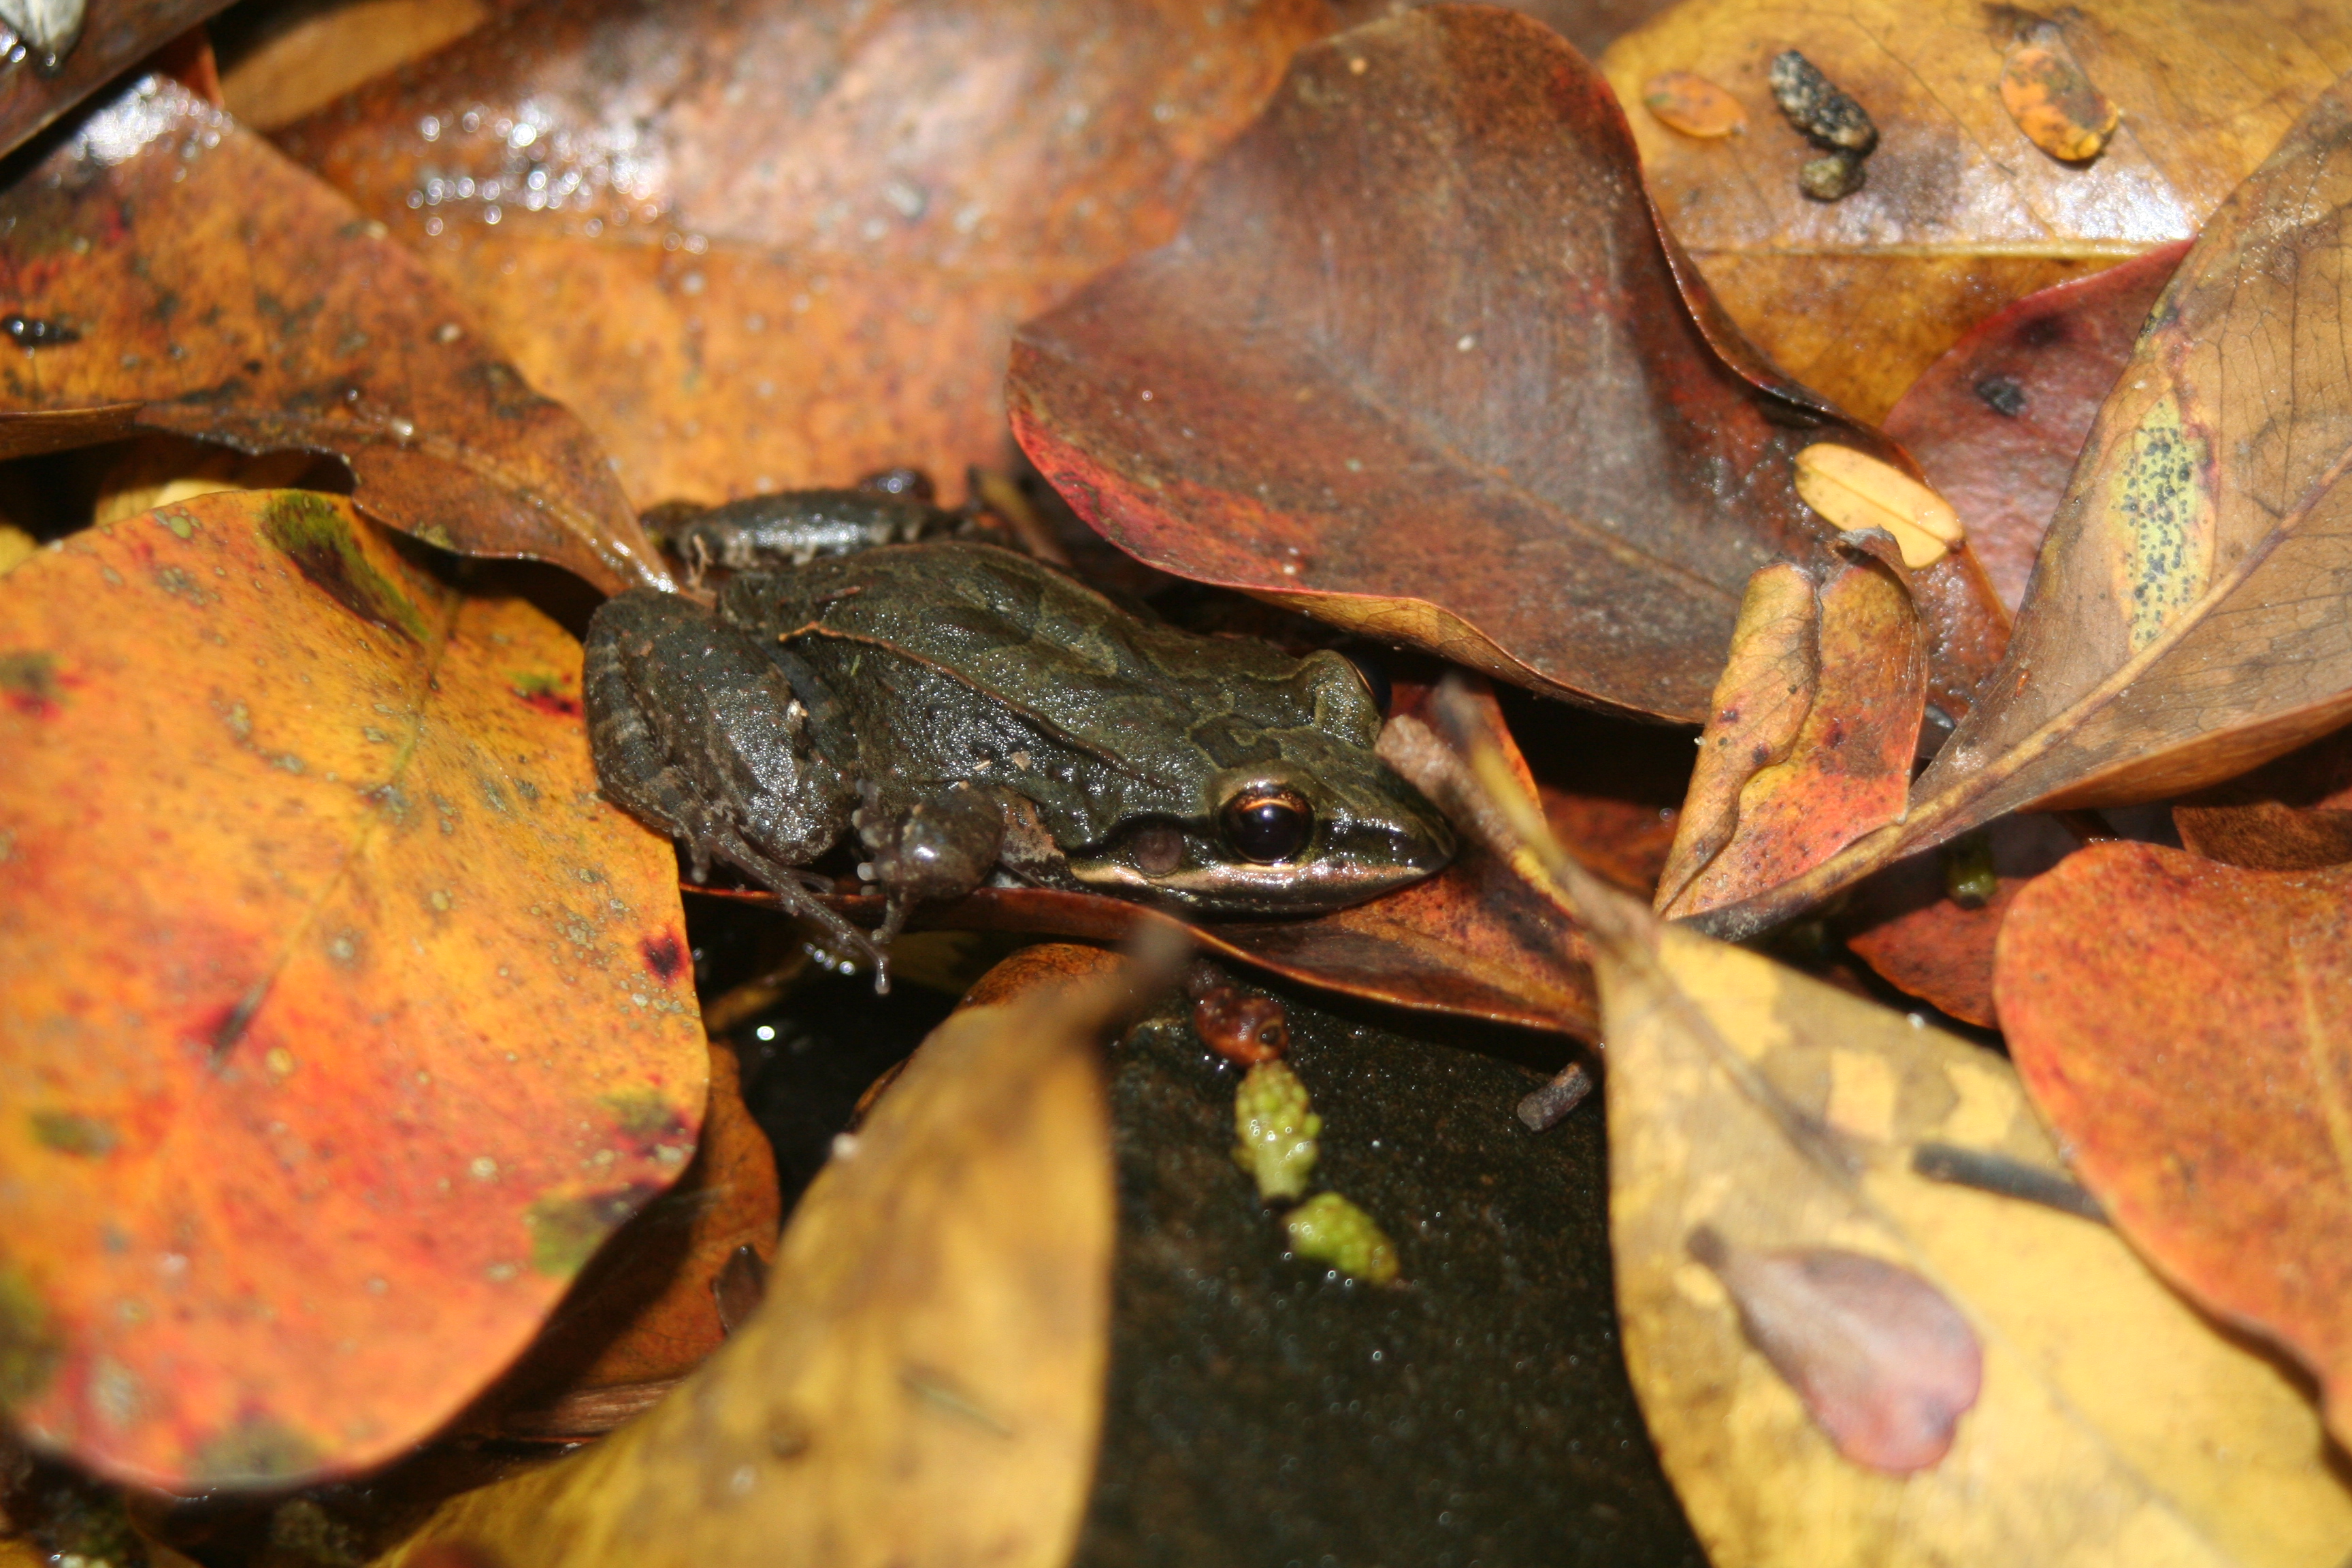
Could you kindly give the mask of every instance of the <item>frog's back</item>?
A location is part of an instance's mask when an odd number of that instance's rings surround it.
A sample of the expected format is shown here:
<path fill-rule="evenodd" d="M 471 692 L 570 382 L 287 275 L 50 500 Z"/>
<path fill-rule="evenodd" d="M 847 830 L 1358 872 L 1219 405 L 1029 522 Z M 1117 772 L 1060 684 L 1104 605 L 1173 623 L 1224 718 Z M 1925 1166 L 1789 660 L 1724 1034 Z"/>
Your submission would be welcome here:
<path fill-rule="evenodd" d="M 1126 771 L 1175 786 L 1189 786 L 1204 770 L 1276 760 L 1293 739 L 1370 746 L 1380 721 L 1368 698 L 1330 679 L 1331 656 L 1305 662 L 1251 639 L 1206 637 L 1143 619 L 1048 565 L 993 546 L 963 541 L 883 548 L 730 584 L 722 611 L 728 618 L 770 627 L 789 641 L 855 644 L 919 661 L 1038 722 L 1078 749 L 1117 760 Z"/>

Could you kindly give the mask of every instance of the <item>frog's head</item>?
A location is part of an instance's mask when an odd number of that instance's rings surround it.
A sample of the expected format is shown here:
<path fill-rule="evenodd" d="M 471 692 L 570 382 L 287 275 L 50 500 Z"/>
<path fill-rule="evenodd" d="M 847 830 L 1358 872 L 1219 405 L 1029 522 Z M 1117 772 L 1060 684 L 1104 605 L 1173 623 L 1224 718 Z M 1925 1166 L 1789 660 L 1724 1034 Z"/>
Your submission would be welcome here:
<path fill-rule="evenodd" d="M 1359 903 L 1424 879 L 1445 867 L 1455 850 L 1453 830 L 1439 812 L 1374 755 L 1382 717 L 1361 675 L 1338 653 L 1319 652 L 1297 664 L 1279 701 L 1243 702 L 1197 727 L 1192 738 L 1203 762 L 1191 810 L 1139 814 L 1097 843 L 1069 856 L 1068 869 L 1081 883 L 1107 893 L 1211 915 L 1300 915 Z"/>

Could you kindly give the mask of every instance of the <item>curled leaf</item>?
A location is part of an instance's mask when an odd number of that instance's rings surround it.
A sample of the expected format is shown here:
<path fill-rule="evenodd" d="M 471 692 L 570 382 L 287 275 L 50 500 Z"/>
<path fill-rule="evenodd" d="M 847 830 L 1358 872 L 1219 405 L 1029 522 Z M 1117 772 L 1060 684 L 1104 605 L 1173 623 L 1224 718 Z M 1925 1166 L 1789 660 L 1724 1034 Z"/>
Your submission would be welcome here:
<path fill-rule="evenodd" d="M 105 1472 L 163 1487 L 279 1482 L 384 1459 L 441 1424 L 512 1359 L 604 1236 L 677 1177 L 695 1144 L 708 1072 L 668 849 L 598 797 L 579 710 L 579 645 L 522 600 L 460 597 L 423 574 L 340 499 L 287 491 L 215 493 L 72 536 L 0 578 L 0 1394 L 18 1429 Z"/>
<path fill-rule="evenodd" d="M 1749 575 L 1780 558 L 1810 563 L 1836 535 L 1799 497 L 1790 464 L 1798 451 L 1827 441 L 1899 464 L 1895 449 L 1777 373 L 1732 331 L 1656 226 L 1623 116 L 1604 82 L 1555 34 L 1498 7 L 1439 5 L 1408 11 L 1301 51 L 1265 114 L 1205 174 L 1199 200 L 1177 240 L 1123 266 L 1021 332 L 1007 392 L 1023 447 L 1081 514 L 1123 549 L 1179 575 L 1246 590 L 1386 640 L 1406 642 L 1553 696 L 1686 721 L 1702 718 Z M 2005 631 L 1989 589 L 1963 550 L 1927 570 L 1922 590 L 1938 700 L 1960 711 Z"/>
<path fill-rule="evenodd" d="M 1883 1566 L 2105 1560 L 2319 1568 L 2352 1550 L 2352 1493 L 2335 1471 L 2309 1401 L 2275 1366 L 2212 1325 L 2151 1274 L 2114 1231 L 2081 1217 L 2089 1209 L 2003 1058 L 1656 917 L 1570 861 L 1488 782 L 1465 817 L 1575 913 L 1592 942 L 1607 1025 L 1613 1259 L 1628 1365 L 1667 1470 L 1714 1562 Z M 1924 1280 L 1957 1310 L 1981 1349 L 1981 1390 L 1939 1464 L 1899 1478 L 1844 1458 L 1788 1384 L 1753 1349 L 1725 1279 L 1691 1255 L 1690 1237 L 1703 1226 L 1756 1253 L 1862 1252 Z M 1441 766 L 1408 773 L 1434 799 L 1449 797 Z M 1490 758 L 1474 751 L 1475 777 L 1497 779 Z"/>
<path fill-rule="evenodd" d="M 340 457 L 356 479 L 356 501 L 371 516 L 448 550 L 552 560 L 607 589 L 669 583 L 590 434 L 565 410 L 531 390 L 419 263 L 344 200 L 236 122 L 164 78 L 134 82 L 0 194 L 0 259 L 19 316 L 70 329 L 74 340 L 0 358 L 0 453 L 13 455 L 112 439 L 142 426 L 257 452 L 296 448 Z"/>
<path fill-rule="evenodd" d="M 1657 908 L 1670 916 L 1690 915 L 1774 886 L 1827 859 L 1840 848 L 1903 814 L 1925 702 L 1925 667 L 1918 615 L 1903 582 L 1883 563 L 1865 555 L 1838 566 L 1821 586 L 1792 566 L 1769 568 L 1751 586 L 1734 653 L 1718 685 L 1674 851 L 1659 887 Z"/>
<path fill-rule="evenodd" d="M 2272 158 L 2220 209 L 2166 289 L 2091 435 L 2042 552 L 2013 640 L 1969 715 L 1913 787 L 1906 817 L 1861 839 L 1798 879 L 1709 917 L 1710 928 L 1728 934 L 1754 930 L 1887 860 L 2019 809 L 2127 804 L 2163 798 L 2228 778 L 2339 726 L 2352 710 L 2352 575 L 2346 573 L 2352 500 L 2352 387 L 2328 349 L 2347 215 L 2352 213 L 2352 80 L 2326 92 Z"/>
<path fill-rule="evenodd" d="M 2352 1048 L 2343 1026 L 2352 1012 L 2352 868 L 2292 873 L 2243 870 L 2155 846 L 2112 842 L 2089 847 L 2023 890 L 2002 930 L 1995 977 L 2000 1014 L 2021 1076 L 2074 1155 L 2080 1176 L 2141 1253 L 2207 1309 L 2282 1342 L 2319 1376 L 2329 1427 L 2340 1444 L 2352 1437 Z"/>

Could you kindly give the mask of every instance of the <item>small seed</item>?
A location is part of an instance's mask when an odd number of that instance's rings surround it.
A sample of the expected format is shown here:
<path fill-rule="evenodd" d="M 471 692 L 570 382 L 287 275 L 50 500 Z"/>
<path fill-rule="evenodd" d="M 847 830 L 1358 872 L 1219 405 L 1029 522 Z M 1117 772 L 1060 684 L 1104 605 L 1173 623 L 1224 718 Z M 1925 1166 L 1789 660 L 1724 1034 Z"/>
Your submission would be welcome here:
<path fill-rule="evenodd" d="M 1728 91 L 1708 79 L 1689 71 L 1668 71 L 1652 79 L 1643 89 L 1643 104 L 1657 120 L 1678 132 L 1698 139 L 1716 139 L 1745 132 L 1747 121 L 1744 110 Z"/>

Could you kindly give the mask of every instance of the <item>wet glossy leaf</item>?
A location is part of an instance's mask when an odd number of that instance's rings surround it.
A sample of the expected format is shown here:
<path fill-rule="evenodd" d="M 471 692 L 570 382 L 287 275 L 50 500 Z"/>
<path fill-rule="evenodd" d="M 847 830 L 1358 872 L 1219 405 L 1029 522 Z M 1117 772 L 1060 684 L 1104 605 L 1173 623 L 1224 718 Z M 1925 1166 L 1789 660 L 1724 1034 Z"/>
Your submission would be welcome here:
<path fill-rule="evenodd" d="M 2144 1256 L 2210 1311 L 2284 1344 L 2319 1376 L 2330 1429 L 2340 1444 L 2352 1436 L 2352 1176 L 2347 1176 L 2347 1127 L 2352 1127 L 2352 868 L 2289 873 L 2242 870 L 2157 846 L 2095 845 L 2024 890 L 2003 928 L 1995 984 L 2011 1050 L 2035 1101 L 2070 1147 L 2080 1176 Z"/>
<path fill-rule="evenodd" d="M 2094 428 L 2043 547 L 2014 638 L 1978 703 L 1913 788 L 1907 818 L 1865 837 L 1781 889 L 1707 917 L 1719 932 L 1749 931 L 1894 857 L 2019 809 L 2154 801 L 2230 777 L 2339 726 L 2352 708 L 2351 531 L 2352 382 L 2335 349 L 2344 216 L 2352 211 L 2352 80 L 2325 94 L 2274 156 L 2224 205 L 2179 268 Z"/>
<path fill-rule="evenodd" d="M 226 6 L 227 0 L 89 0 L 79 35 L 54 70 L 44 70 L 39 51 L 18 51 L 0 66 L 0 156 L 13 151 L 110 79 Z"/>
<path fill-rule="evenodd" d="M 1125 5 L 901 0 L 857 8 L 771 0 L 752 4 L 541 0 L 483 26 L 415 71 L 384 79 L 283 133 L 284 143 L 420 251 L 539 385 L 579 413 L 613 455 L 620 482 L 639 504 L 849 481 L 866 471 L 913 463 L 956 489 L 969 463 L 1003 464 L 1004 348 L 1013 327 L 1118 258 L 1168 237 L 1192 171 L 1257 110 L 1291 50 L 1329 26 L 1315 0 L 1217 8 L 1175 0 Z"/>
<path fill-rule="evenodd" d="M 258 451 L 299 447 L 341 457 L 356 476 L 358 504 L 373 517 L 452 550 L 553 560 L 606 588 L 667 583 L 592 437 L 567 412 L 529 388 L 418 262 L 333 192 L 175 83 L 152 77 L 130 87 L 0 195 L 0 261 L 17 315 L 63 331 L 50 346 L 8 350 L 0 365 L 0 451 L 11 455 L 110 439 L 142 426 Z"/>
<path fill-rule="evenodd" d="M 2179 800 L 2172 807 L 2172 818 L 2184 847 L 2209 858 L 2262 870 L 2304 870 L 2352 863 L 2352 731 L 2338 731 L 2239 778 Z"/>
<path fill-rule="evenodd" d="M 1906 1564 L 2095 1561 L 2323 1567 L 2352 1548 L 2352 1493 L 2333 1471 L 2311 1406 L 2281 1371 L 2209 1323 L 2155 1278 L 2115 1233 L 2094 1220 L 2002 1058 L 1654 916 L 1530 839 L 1538 826 L 1523 817 L 1507 826 L 1527 862 L 1590 931 L 1604 1003 L 1616 1286 L 1629 1368 L 1668 1472 L 1717 1564 Z M 1916 1276 L 1958 1310 L 1982 1348 L 1982 1387 L 1939 1463 L 1902 1478 L 1844 1459 L 1796 1393 L 1748 1342 L 1730 1293 L 1691 1250 L 1701 1226 L 1728 1245 L 1764 1253 L 1826 1247 L 1872 1258 Z"/>
<path fill-rule="evenodd" d="M 1635 115 L 1633 129 L 1664 219 L 1737 322 L 1783 367 L 1861 418 L 1881 418 L 1923 370 L 1987 314 L 2013 299 L 2192 235 L 2352 59 L 2352 11 L 2285 0 L 2132 0 L 2062 11 L 1984 5 L 1974 0 L 1877 0 L 1791 8 L 1774 0 L 1689 0 L 1610 47 L 1601 67 L 1626 102 L 1660 69 L 1693 70 L 1724 86 L 1748 109 L 1751 135 L 1697 142 Z M 2021 35 L 2039 43 L 2044 16 L 2054 37 L 2123 116 L 2105 153 L 2087 167 L 2055 162 L 2027 139 L 2001 101 L 2005 57 Z M 1860 193 L 1831 205 L 1807 199 L 1797 187 L 1799 167 L 1817 152 L 1774 110 L 1766 79 L 1770 59 L 1795 47 L 1869 111 L 1883 132 Z"/>
<path fill-rule="evenodd" d="M 604 1236 L 677 1175 L 697 1137 L 706 1070 L 667 847 L 596 796 L 578 705 L 578 645 L 520 600 L 458 597 L 413 567 L 340 499 L 285 491 L 215 494 L 72 537 L 0 579 L 0 1392 L 23 1431 L 107 1472 L 167 1487 L 260 1482 L 351 1468 L 397 1452 L 444 1420 L 512 1358 Z"/>
<path fill-rule="evenodd" d="M 1695 722 L 1702 717 L 1748 576 L 1777 558 L 1809 559 L 1835 531 L 1798 500 L 1790 468 L 1797 451 L 1828 440 L 1900 463 L 1893 448 L 1762 366 L 1696 286 L 1687 304 L 1641 188 L 1624 120 L 1600 78 L 1552 34 L 1499 9 L 1440 5 L 1400 15 L 1301 52 L 1266 113 L 1213 170 L 1179 239 L 1118 269 L 1021 334 L 1009 383 L 1015 428 L 1029 454 L 1080 513 L 1123 548 L 1176 574 L 1246 590 L 1388 640 L 1407 642 L 1555 696 Z M 1963 551 L 1921 576 L 1940 700 L 1963 706 L 2003 632 L 1990 594 Z"/>
<path fill-rule="evenodd" d="M 772 1147 L 744 1105 L 734 1051 L 714 1045 L 709 1053 L 710 1088 L 698 1149 L 677 1183 L 628 1222 L 586 1268 L 528 1352 L 467 1418 L 475 1429 L 526 1436 L 593 1435 L 610 1426 L 596 1412 L 629 1402 L 617 1393 L 680 1378 L 724 1342 L 729 1330 L 720 1289 L 741 1272 L 735 1258 L 746 1247 L 757 1261 L 746 1289 L 755 1292 L 773 1253 L 781 1219 L 781 1197 Z"/>
<path fill-rule="evenodd" d="M 1819 863 L 1855 838 L 1902 816 L 1924 710 L 1925 665 L 1919 618 L 1904 582 L 1887 564 L 1858 552 L 1819 584 L 1791 565 L 1766 568 L 1751 584 L 1729 662 L 1718 683 L 1675 846 L 1659 886 L 1656 906 L 1668 916 L 1685 916 L 1773 886 Z"/>
<path fill-rule="evenodd" d="M 1918 377 L 1885 418 L 1886 433 L 1905 445 L 1931 483 L 1955 508 L 1975 552 L 2007 608 L 2021 605 L 2035 557 L 2098 410 L 2122 372 L 2152 305 L 2189 247 L 2180 240 L 2115 267 L 2037 291 L 1987 317 Z"/>
<path fill-rule="evenodd" d="M 1035 985 L 953 1016 L 925 1042 L 858 1131 L 806 1192 L 780 1245 L 772 1286 L 755 1317 L 662 1405 L 590 1452 L 448 1502 L 386 1563 L 415 1564 L 449 1544 L 487 1550 L 509 1568 L 751 1564 L 872 1565 L 987 1561 L 1018 1568 L 1060 1568 L 1077 1533 L 1100 1423 L 1114 1227 L 1111 1148 L 1097 1062 L 1097 1037 L 1129 1002 L 1122 971 L 1072 986 Z"/>
<path fill-rule="evenodd" d="M 1872 875 L 1857 886 L 1834 918 L 1849 949 L 1888 983 L 1965 1022 L 1990 1028 L 1998 1026 L 1993 990 L 1995 941 L 2017 893 L 2081 845 L 2074 835 L 2049 816 L 2024 815 L 2001 818 L 1963 839 L 1911 856 Z M 1993 879 L 1990 889 L 1956 889 L 1969 855 L 1978 855 Z"/>

